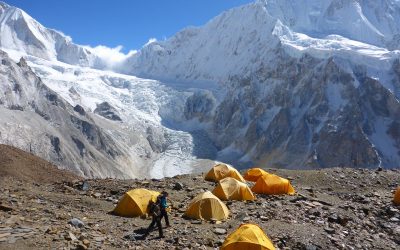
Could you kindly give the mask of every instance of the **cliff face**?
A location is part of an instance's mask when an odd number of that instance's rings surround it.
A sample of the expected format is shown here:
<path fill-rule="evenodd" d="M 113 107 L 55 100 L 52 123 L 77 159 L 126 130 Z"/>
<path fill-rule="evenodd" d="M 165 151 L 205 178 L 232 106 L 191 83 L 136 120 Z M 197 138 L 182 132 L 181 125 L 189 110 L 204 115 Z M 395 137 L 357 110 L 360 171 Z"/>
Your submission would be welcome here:
<path fill-rule="evenodd" d="M 256 163 L 263 163 L 292 168 L 300 166 L 319 167 L 344 166 L 361 167 L 373 167 L 377 166 L 398 167 L 399 157 L 399 135 L 393 131 L 398 131 L 400 106 L 394 93 L 385 88 L 380 81 L 369 77 L 358 68 L 344 70 L 338 62 L 339 58 L 330 58 L 326 60 L 318 60 L 306 55 L 300 59 L 288 60 L 278 64 L 262 67 L 252 77 L 231 79 L 233 83 L 226 97 L 216 109 L 216 114 L 213 120 L 213 131 L 218 139 L 218 146 L 222 148 L 233 147 L 244 153 L 241 160 L 250 160 Z M 398 81 L 393 70 L 392 73 L 394 81 Z"/>

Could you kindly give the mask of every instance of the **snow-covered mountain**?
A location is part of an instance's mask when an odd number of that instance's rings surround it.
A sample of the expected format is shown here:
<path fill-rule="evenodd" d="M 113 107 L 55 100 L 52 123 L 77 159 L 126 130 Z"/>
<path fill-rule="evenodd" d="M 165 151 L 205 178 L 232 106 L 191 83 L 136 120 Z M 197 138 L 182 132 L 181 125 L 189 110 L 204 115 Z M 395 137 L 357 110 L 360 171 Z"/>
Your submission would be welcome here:
<path fill-rule="evenodd" d="M 200 28 L 187 28 L 166 41 L 154 42 L 149 44 L 138 53 L 132 56 L 126 65 L 128 73 L 164 79 L 195 80 L 226 80 L 232 76 L 250 74 L 258 69 L 260 65 L 274 62 L 276 49 L 281 48 L 292 57 L 298 58 L 307 53 L 314 57 L 325 59 L 334 56 L 339 56 L 356 63 L 361 60 L 369 60 L 363 63 L 379 69 L 390 67 L 390 62 L 398 55 L 400 47 L 400 2 L 393 0 L 359 0 L 301 0 L 297 1 L 285 0 L 259 0 L 254 3 L 229 10 L 216 17 Z"/>
<path fill-rule="evenodd" d="M 163 41 L 149 43 L 136 53 L 122 56 L 118 62 L 108 62 L 92 48 L 73 44 L 71 39 L 59 32 L 43 27 L 23 11 L 0 3 L 0 47 L 16 60 L 23 55 L 32 69 L 47 86 L 78 111 L 90 116 L 94 123 L 116 143 L 115 149 L 135 167 L 126 167 L 130 172 L 127 176 L 162 176 L 204 169 L 209 162 L 200 159 L 224 160 L 239 166 L 247 166 L 255 164 L 292 168 L 346 166 L 359 167 L 399 167 L 400 153 L 400 1 L 396 0 L 298 0 L 258 0 L 253 3 L 229 10 L 214 18 L 202 27 L 190 27 Z M 108 176 L 100 171 L 96 173 L 97 165 L 88 165 L 79 169 L 91 168 L 94 172 L 93 176 Z M 6 129 L 1 134 L 12 138 L 14 134 Z M 56 162 L 69 168 L 71 163 Z M 115 73 L 103 69 L 112 69 Z"/>
<path fill-rule="evenodd" d="M 388 0 L 383 1 L 329 0 L 322 1 L 310 0 L 291 1 L 287 0 L 263 0 L 224 12 L 202 27 L 185 29 L 166 41 L 151 43 L 129 59 L 125 69 L 128 73 L 156 79 L 171 79 L 188 82 L 221 84 L 227 93 L 213 109 L 214 115 L 207 120 L 213 124 L 210 133 L 220 151 L 218 157 L 235 162 L 241 161 L 295 168 L 300 166 L 325 167 L 341 165 L 372 167 L 380 165 L 388 167 L 398 167 L 400 160 L 400 141 L 399 104 L 400 90 L 399 73 L 400 1 Z"/>
<path fill-rule="evenodd" d="M 101 69 L 112 69 L 117 63 L 125 57 L 121 54 L 112 60 L 110 60 L 101 53 L 98 53 L 97 48 L 93 48 L 86 46 L 77 45 L 73 43 L 71 37 L 65 35 L 61 32 L 44 27 L 38 22 L 21 9 L 9 5 L 0 1 L 0 29 L 1 33 L 0 40 L 0 47 L 9 51 L 13 51 L 22 56 L 29 55 L 52 61 L 58 61 L 70 64 Z"/>
<path fill-rule="evenodd" d="M 17 51 L 21 53 L 38 57 L 49 60 L 56 60 L 67 63 L 85 66 L 89 66 L 91 61 L 95 60 L 88 50 L 85 49 L 72 43 L 71 38 L 68 37 L 57 31 L 45 28 L 39 23 L 28 15 L 22 10 L 8 5 L 2 2 L 0 5 L 0 28 L 1 32 L 0 43 L 0 47 Z"/>

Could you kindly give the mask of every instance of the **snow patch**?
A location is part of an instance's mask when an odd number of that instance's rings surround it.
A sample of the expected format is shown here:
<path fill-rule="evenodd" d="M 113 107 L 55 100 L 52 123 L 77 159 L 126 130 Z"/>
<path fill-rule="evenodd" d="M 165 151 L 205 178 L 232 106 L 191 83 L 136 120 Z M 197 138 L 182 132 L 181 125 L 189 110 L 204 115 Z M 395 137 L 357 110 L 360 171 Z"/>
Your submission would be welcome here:
<path fill-rule="evenodd" d="M 346 105 L 346 101 L 342 98 L 342 96 L 341 92 L 343 91 L 342 86 L 341 84 L 337 83 L 328 83 L 326 89 L 326 95 L 328 99 L 330 108 L 335 112 L 341 107 Z"/>
<path fill-rule="evenodd" d="M 385 160 L 384 165 L 391 167 L 399 167 L 400 158 L 400 154 L 399 149 L 395 146 L 395 142 L 392 137 L 387 134 L 390 124 L 392 121 L 388 119 L 382 117 L 378 117 L 373 125 L 375 130 L 373 134 L 369 137 L 372 142 L 379 151 L 379 153 L 383 155 Z"/>

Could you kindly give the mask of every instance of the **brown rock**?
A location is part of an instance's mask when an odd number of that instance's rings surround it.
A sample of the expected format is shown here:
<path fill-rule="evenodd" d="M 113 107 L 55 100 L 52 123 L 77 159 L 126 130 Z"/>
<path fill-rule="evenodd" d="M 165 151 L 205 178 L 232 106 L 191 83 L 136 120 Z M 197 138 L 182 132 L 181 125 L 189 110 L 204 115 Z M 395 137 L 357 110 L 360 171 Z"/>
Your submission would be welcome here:
<path fill-rule="evenodd" d="M 13 209 L 14 208 L 1 204 L 0 205 L 0 210 L 2 211 L 9 212 L 7 211 L 12 211 Z"/>
<path fill-rule="evenodd" d="M 98 193 L 95 193 L 94 192 L 93 197 L 98 198 L 99 198 L 103 195 L 102 194 L 97 192 Z"/>
<path fill-rule="evenodd" d="M 85 238 L 82 242 L 85 246 L 89 247 L 90 245 L 90 241 L 86 239 Z"/>
<path fill-rule="evenodd" d="M 0 233 L 0 238 L 4 238 L 11 235 L 11 233 Z"/>
<path fill-rule="evenodd" d="M 88 249 L 88 247 L 82 243 L 80 243 L 76 246 L 76 250 L 84 250 Z"/>
<path fill-rule="evenodd" d="M 8 219 L 6 220 L 5 224 L 8 225 L 17 224 L 19 220 L 19 218 L 17 216 L 13 215 Z"/>

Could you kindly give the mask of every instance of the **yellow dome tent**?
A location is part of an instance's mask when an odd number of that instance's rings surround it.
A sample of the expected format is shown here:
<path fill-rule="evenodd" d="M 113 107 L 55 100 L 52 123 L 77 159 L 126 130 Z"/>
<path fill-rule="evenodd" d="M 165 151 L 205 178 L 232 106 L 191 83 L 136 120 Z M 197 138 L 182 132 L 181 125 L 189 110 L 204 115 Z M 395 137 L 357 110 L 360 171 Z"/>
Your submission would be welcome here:
<path fill-rule="evenodd" d="M 247 170 L 244 176 L 244 179 L 248 181 L 256 182 L 258 179 L 260 177 L 264 175 L 269 174 L 269 173 L 260 168 L 252 168 L 248 170 Z"/>
<path fill-rule="evenodd" d="M 393 204 L 400 205 L 400 187 L 398 187 L 395 193 L 393 201 L 395 203 Z"/>
<path fill-rule="evenodd" d="M 220 249 L 223 250 L 234 250 L 238 249 L 255 250 L 274 250 L 275 248 L 271 241 L 259 226 L 254 224 L 243 224 L 227 237 Z"/>
<path fill-rule="evenodd" d="M 291 195 L 295 193 L 295 191 L 291 184 L 290 184 L 289 180 L 286 179 L 273 174 L 269 174 L 259 177 L 252 189 L 251 189 L 254 193 L 265 194 L 273 195 L 278 194 L 289 194 Z"/>
<path fill-rule="evenodd" d="M 222 200 L 255 200 L 255 197 L 253 193 L 250 189 L 246 184 L 235 179 L 231 177 L 227 177 L 221 180 L 220 180 L 217 186 L 212 192 L 213 194 Z"/>
<path fill-rule="evenodd" d="M 160 193 L 158 192 L 145 189 L 134 189 L 125 193 L 123 197 L 119 201 L 117 205 L 113 211 L 114 214 L 127 217 L 134 217 L 143 215 L 147 213 L 148 204 L 151 200 L 155 202 Z"/>
<path fill-rule="evenodd" d="M 205 180 L 210 181 L 218 181 L 222 179 L 227 177 L 231 177 L 238 180 L 238 181 L 245 182 L 245 181 L 241 175 L 236 169 L 229 165 L 221 163 L 216 165 L 206 174 L 205 179 Z"/>
<path fill-rule="evenodd" d="M 184 216 L 195 219 L 212 220 L 210 219 L 220 220 L 228 219 L 229 211 L 227 207 L 219 198 L 214 195 L 209 191 L 197 195 L 193 200 L 192 200 L 187 209 Z"/>

